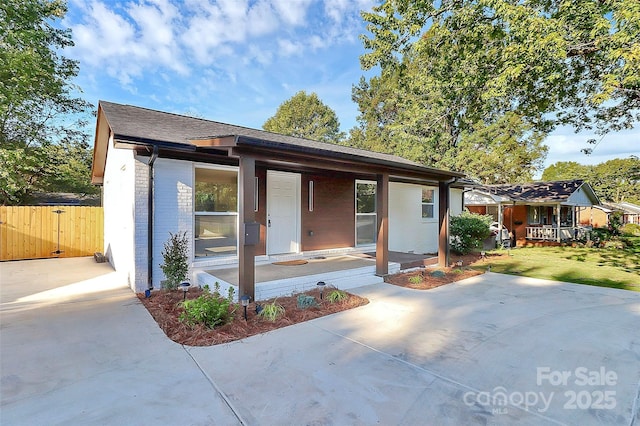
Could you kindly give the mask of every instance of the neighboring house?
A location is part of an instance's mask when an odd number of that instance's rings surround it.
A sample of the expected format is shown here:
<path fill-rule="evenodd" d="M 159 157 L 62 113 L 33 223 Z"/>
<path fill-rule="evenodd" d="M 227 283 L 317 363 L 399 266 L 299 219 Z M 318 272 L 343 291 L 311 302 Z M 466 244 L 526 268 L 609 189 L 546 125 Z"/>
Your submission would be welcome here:
<path fill-rule="evenodd" d="M 595 205 L 591 207 L 583 207 L 578 209 L 578 222 L 580 226 L 589 226 L 594 228 L 605 227 L 609 226 L 609 217 L 615 210 L 607 207 L 604 205 Z"/>
<path fill-rule="evenodd" d="M 578 229 L 578 210 L 600 204 L 598 198 L 589 184 L 580 180 L 570 180 L 568 181 L 538 182 L 523 184 L 497 185 L 477 185 L 466 188 L 464 195 L 464 206 L 471 212 L 491 215 L 511 232 L 518 246 L 534 242 L 553 242 L 557 243 L 574 238 Z"/>
<path fill-rule="evenodd" d="M 627 202 L 622 202 L 618 203 L 602 203 L 606 206 L 613 210 L 622 212 L 623 217 L 622 218 L 623 224 L 631 223 L 634 224 L 640 224 L 640 206 L 638 205 Z"/>
<path fill-rule="evenodd" d="M 254 295 L 255 261 L 285 254 L 320 255 L 346 249 L 376 252 L 376 274 L 388 274 L 388 250 L 421 253 L 438 253 L 441 265 L 447 262 L 448 245 L 447 228 L 449 213 L 459 213 L 462 208 L 462 188 L 449 189 L 462 174 L 430 168 L 399 157 L 276 134 L 212 121 L 101 101 L 98 108 L 91 182 L 102 186 L 105 221 L 105 253 L 113 266 L 127 276 L 132 290 L 142 291 L 149 287 L 159 287 L 164 278 L 160 268 L 163 245 L 171 233 L 185 232 L 190 242 L 189 258 L 192 270 L 225 264 L 238 265 L 239 294 Z"/>

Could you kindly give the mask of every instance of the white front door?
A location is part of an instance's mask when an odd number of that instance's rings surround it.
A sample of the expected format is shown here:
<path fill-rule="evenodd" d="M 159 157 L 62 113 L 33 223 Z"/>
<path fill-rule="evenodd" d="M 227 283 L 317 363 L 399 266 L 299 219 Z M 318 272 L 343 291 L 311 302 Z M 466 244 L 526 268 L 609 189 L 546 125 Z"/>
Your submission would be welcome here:
<path fill-rule="evenodd" d="M 267 176 L 267 254 L 273 254 L 294 253 L 299 251 L 300 242 L 300 174 L 268 171 Z"/>

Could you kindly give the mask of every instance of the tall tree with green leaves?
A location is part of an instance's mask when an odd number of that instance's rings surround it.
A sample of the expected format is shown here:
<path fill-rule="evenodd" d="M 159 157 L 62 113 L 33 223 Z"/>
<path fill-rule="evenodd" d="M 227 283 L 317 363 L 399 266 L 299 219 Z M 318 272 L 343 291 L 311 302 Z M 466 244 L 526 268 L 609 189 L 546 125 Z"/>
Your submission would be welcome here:
<path fill-rule="evenodd" d="M 597 132 L 613 131 L 632 126 L 640 117 L 640 3 L 616 0 L 597 2 L 590 0 L 485 0 L 433 1 L 386 0 L 370 13 L 362 13 L 371 34 L 362 38 L 368 52 L 360 58 L 364 69 L 380 67 L 380 75 L 360 82 L 352 92 L 360 110 L 360 126 L 350 132 L 354 144 L 410 155 L 413 159 L 438 166 L 455 167 L 450 159 L 457 155 L 459 146 L 479 128 L 507 129 L 501 122 L 518 122 L 523 136 L 518 145 L 529 156 L 534 145 L 527 143 L 532 131 L 542 137 L 559 124 L 573 125 L 577 130 L 595 128 Z"/>
<path fill-rule="evenodd" d="M 275 114 L 263 124 L 263 129 L 272 132 L 324 142 L 333 143 L 340 143 L 344 136 L 340 129 L 340 124 L 335 112 L 318 98 L 316 93 L 308 94 L 304 91 L 300 91 L 291 98 L 281 104 Z"/>
<path fill-rule="evenodd" d="M 561 180 L 582 179 L 588 182 L 602 201 L 617 202 L 627 201 L 634 203 L 640 203 L 640 159 L 634 156 L 624 159 L 617 158 L 595 165 L 583 165 L 576 162 L 558 162 L 547 167 L 542 174 L 542 180 Z"/>
<path fill-rule="evenodd" d="M 91 105 L 77 96 L 79 88 L 72 83 L 78 72 L 78 63 L 61 55 L 60 50 L 72 45 L 70 30 L 58 28 L 55 23 L 63 18 L 66 12 L 66 3 L 61 0 L 6 0 L 0 3 L 0 204 L 25 204 L 33 191 L 65 191 L 96 192 L 89 182 L 90 157 L 86 127 Z"/>

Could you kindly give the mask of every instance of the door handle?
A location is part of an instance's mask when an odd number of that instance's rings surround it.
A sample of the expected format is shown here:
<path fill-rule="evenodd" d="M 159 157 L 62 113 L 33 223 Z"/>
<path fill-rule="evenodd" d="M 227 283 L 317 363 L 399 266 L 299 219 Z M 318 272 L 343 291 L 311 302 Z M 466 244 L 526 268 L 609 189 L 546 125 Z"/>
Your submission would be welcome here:
<path fill-rule="evenodd" d="M 271 227 L 271 222 L 269 218 L 268 221 L 268 227 Z"/>

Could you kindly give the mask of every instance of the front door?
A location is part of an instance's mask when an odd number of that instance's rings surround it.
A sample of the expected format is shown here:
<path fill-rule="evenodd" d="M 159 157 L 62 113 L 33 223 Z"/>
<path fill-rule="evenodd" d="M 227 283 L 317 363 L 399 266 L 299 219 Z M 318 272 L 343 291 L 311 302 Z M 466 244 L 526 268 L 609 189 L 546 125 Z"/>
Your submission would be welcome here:
<path fill-rule="evenodd" d="M 299 251 L 300 243 L 300 180 L 300 174 L 268 171 L 267 176 L 267 254 L 273 254 L 294 253 Z"/>

